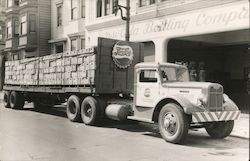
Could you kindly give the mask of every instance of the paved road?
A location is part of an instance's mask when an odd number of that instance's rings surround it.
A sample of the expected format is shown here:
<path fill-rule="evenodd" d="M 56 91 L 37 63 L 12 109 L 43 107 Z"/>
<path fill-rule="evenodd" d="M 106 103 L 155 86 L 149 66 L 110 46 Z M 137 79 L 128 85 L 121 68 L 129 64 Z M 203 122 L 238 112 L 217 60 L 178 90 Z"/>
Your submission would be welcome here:
<path fill-rule="evenodd" d="M 249 158 L 249 140 L 230 136 L 222 140 L 211 139 L 203 130 L 194 131 L 190 131 L 185 145 L 177 145 L 168 143 L 161 139 L 156 126 L 141 123 L 137 124 L 129 122 L 125 123 L 113 122 L 107 122 L 104 127 L 95 127 L 87 126 L 81 123 L 73 123 L 67 120 L 64 110 L 61 108 L 53 108 L 47 111 L 38 112 L 33 109 L 31 105 L 27 105 L 25 109 L 20 111 L 16 110 L 4 109 L 0 103 L 0 161 L 78 161 L 166 161 L 247 161 Z"/>

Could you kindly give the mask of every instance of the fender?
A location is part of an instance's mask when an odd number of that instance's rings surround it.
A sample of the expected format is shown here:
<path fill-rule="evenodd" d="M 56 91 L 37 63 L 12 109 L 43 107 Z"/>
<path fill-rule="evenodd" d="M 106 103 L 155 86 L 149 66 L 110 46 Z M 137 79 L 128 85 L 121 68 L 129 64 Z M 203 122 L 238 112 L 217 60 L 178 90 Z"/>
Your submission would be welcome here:
<path fill-rule="evenodd" d="M 163 108 L 161 107 L 168 103 L 172 103 L 171 102 L 179 104 L 183 109 L 186 114 L 192 114 L 194 112 L 201 112 L 205 111 L 203 109 L 198 107 L 193 104 L 186 98 L 180 95 L 170 95 L 160 100 L 155 107 L 154 112 L 158 110 L 156 109 Z"/>
<path fill-rule="evenodd" d="M 223 107 L 225 110 L 226 111 L 235 111 L 239 110 L 239 109 L 235 103 L 232 101 L 234 100 L 232 100 L 225 94 L 223 94 L 224 102 Z"/>

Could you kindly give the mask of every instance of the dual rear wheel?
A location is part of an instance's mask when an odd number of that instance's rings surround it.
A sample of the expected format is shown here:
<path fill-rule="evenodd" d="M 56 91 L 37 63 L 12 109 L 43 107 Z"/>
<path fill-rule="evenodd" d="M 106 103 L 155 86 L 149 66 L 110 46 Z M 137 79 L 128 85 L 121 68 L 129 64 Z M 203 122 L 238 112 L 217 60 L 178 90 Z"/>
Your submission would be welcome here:
<path fill-rule="evenodd" d="M 94 125 L 99 123 L 104 114 L 104 101 L 103 101 L 98 98 L 97 98 L 90 96 L 85 97 L 82 101 L 81 101 L 79 97 L 75 95 L 71 95 L 68 100 L 67 103 L 67 115 L 70 121 L 77 122 L 81 120 L 87 125 Z"/>
<path fill-rule="evenodd" d="M 5 91 L 4 98 L 4 105 L 6 108 L 19 109 L 23 109 L 25 101 L 23 93 L 15 91 L 7 91 L 6 93 Z"/>

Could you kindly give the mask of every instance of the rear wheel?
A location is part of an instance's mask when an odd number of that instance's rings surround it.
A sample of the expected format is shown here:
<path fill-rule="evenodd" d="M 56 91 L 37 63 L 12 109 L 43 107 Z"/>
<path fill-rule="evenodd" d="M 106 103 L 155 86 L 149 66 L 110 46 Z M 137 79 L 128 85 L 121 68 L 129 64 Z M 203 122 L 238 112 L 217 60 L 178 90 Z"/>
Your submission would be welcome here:
<path fill-rule="evenodd" d="M 100 123 L 101 119 L 104 117 L 104 110 L 105 102 L 102 100 L 94 98 L 95 97 L 87 96 L 83 101 L 81 107 L 81 113 L 82 121 L 87 125 L 94 125 Z"/>
<path fill-rule="evenodd" d="M 172 103 L 171 103 L 164 105 L 160 112 L 158 120 L 160 133 L 164 140 L 168 141 L 166 142 L 176 143 L 180 143 L 184 141 L 188 133 L 189 123 L 188 119 L 183 110 L 179 105 Z"/>
<path fill-rule="evenodd" d="M 22 93 L 14 91 L 13 90 L 10 94 L 9 100 L 10 106 L 12 109 L 22 109 L 24 105 L 24 95 Z"/>
<path fill-rule="evenodd" d="M 80 111 L 80 101 L 79 97 L 75 95 L 71 95 L 68 100 L 67 103 L 67 116 L 69 120 L 74 122 L 79 121 L 80 121 L 81 116 Z"/>
<path fill-rule="evenodd" d="M 233 129 L 234 125 L 234 121 L 232 120 L 224 122 L 216 122 L 210 123 L 206 125 L 205 124 L 205 128 L 207 132 L 211 137 L 216 138 L 224 138 L 230 135 Z"/>
<path fill-rule="evenodd" d="M 7 92 L 4 92 L 4 98 L 3 96 L 4 106 L 6 108 L 10 108 L 10 101 L 9 100 L 10 96 L 10 92 L 9 91 L 5 91 Z"/>

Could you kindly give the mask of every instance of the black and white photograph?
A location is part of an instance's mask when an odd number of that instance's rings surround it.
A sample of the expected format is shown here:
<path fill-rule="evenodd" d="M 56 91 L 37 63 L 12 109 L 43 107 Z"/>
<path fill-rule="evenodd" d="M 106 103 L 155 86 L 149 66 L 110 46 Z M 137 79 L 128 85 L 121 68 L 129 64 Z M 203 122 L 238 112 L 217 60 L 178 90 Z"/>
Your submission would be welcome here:
<path fill-rule="evenodd" d="M 250 161 L 249 139 L 250 85 L 250 0 L 245 0 L 0 0 L 0 161 Z"/>

